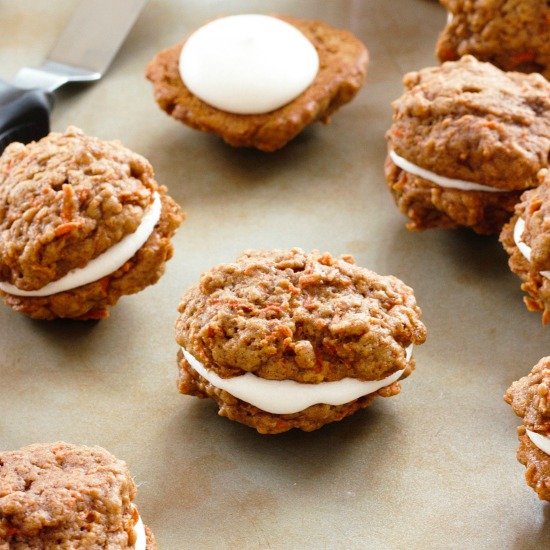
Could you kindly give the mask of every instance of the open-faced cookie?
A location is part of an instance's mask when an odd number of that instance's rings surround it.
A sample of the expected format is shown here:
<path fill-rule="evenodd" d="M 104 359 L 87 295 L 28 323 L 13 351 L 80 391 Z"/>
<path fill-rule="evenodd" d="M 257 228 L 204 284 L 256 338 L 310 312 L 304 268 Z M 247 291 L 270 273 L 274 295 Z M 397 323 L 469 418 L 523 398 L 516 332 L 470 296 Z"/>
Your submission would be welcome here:
<path fill-rule="evenodd" d="M 364 82 L 368 59 L 366 47 L 349 31 L 337 29 L 317 20 L 302 20 L 286 16 L 240 15 L 217 19 L 202 27 L 187 39 L 159 53 L 147 66 L 146 76 L 153 83 L 155 99 L 161 108 L 176 119 L 196 129 L 216 134 L 235 147 L 251 147 L 266 151 L 274 151 L 282 147 L 314 121 L 328 122 L 332 113 L 354 97 Z"/>
<path fill-rule="evenodd" d="M 471 56 L 407 74 L 404 78 L 405 93 L 393 103 L 393 123 L 386 135 L 389 152 L 385 168 L 388 186 L 399 208 L 409 218 L 408 229 L 468 227 L 481 234 L 497 233 L 510 218 L 522 192 L 537 185 L 537 172 L 548 166 L 550 151 L 550 82 L 538 74 L 506 73 L 487 63 L 479 62 Z"/>
<path fill-rule="evenodd" d="M 511 405 L 515 413 L 522 419 L 523 423 L 518 429 L 518 435 L 520 443 L 517 453 L 517 458 L 526 468 L 525 477 L 528 485 L 536 491 L 540 499 L 550 501 L 550 357 L 544 357 L 533 368 L 528 375 L 513 383 L 507 391 L 504 397 L 505 401 Z"/>
<path fill-rule="evenodd" d="M 233 263 L 219 265 L 202 275 L 200 282 L 185 293 L 179 307 L 180 314 L 176 324 L 176 339 L 181 348 L 178 354 L 179 390 L 185 394 L 213 398 L 219 405 L 219 414 L 253 427 L 261 433 L 278 433 L 294 428 L 310 431 L 343 418 L 371 404 L 376 395 L 387 397 L 400 393 L 399 381 L 414 370 L 412 347 L 425 341 L 426 333 L 412 289 L 393 276 L 382 276 L 356 265 L 351 256 L 334 257 L 315 251 L 308 253 L 296 248 L 288 250 L 246 251 Z"/>
<path fill-rule="evenodd" d="M 550 3 L 546 0 L 439 0 L 448 9 L 448 22 L 439 37 L 436 50 L 438 56 L 441 61 L 458 60 L 462 55 L 470 54 L 483 61 L 487 61 L 506 71 L 539 72 L 550 80 Z"/>
<path fill-rule="evenodd" d="M 151 165 L 146 159 L 115 142 L 108 142 L 87 136 L 77 128 L 69 127 L 65 133 L 52 133 L 39 141 L 28 144 L 14 143 L 9 145 L 0 158 L 0 294 L 6 303 L 15 310 L 37 319 L 69 318 L 80 319 L 100 319 L 108 316 L 108 310 L 121 296 L 137 292 L 158 280 L 173 252 L 171 238 L 184 218 L 181 209 L 167 194 L 166 188 L 157 184 Z"/>
<path fill-rule="evenodd" d="M 0 451 L 0 550 L 82 549 L 117 549 L 156 550 L 157 546 L 152 532 L 143 523 L 133 501 L 136 495 L 136 486 L 125 463 L 100 447 L 88 447 L 59 442 L 52 444 L 33 444 L 14 451 Z"/>

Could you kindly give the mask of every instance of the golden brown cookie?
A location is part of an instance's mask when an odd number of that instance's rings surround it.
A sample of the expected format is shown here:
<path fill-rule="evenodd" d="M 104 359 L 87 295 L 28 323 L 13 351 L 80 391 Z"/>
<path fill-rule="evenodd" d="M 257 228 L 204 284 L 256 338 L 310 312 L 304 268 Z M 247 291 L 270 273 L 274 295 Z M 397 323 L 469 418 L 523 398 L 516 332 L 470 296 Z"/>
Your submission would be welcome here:
<path fill-rule="evenodd" d="M 408 229 L 468 227 L 481 234 L 497 233 L 513 213 L 513 209 L 523 191 L 537 185 L 537 172 L 548 166 L 550 151 L 550 83 L 539 74 L 506 73 L 487 63 L 480 62 L 471 56 L 465 56 L 459 61 L 446 63 L 407 74 L 404 78 L 405 93 L 393 103 L 393 123 L 386 135 L 389 153 L 386 163 L 386 180 L 399 209 L 409 218 Z"/>
<path fill-rule="evenodd" d="M 52 133 L 39 141 L 28 144 L 14 143 L 7 147 L 0 160 L 0 293 L 7 304 L 15 310 L 37 319 L 69 318 L 82 319 L 100 319 L 108 316 L 108 309 L 123 295 L 135 293 L 158 280 L 173 252 L 171 238 L 184 218 L 181 209 L 167 194 L 166 188 L 156 183 L 150 162 L 116 142 L 108 142 L 87 136 L 79 129 L 70 126 L 65 133 Z M 64 278 L 76 270 L 81 275 L 104 263 L 111 253 L 114 257 L 108 272 L 98 271 L 97 277 L 75 278 L 77 286 L 63 285 Z M 150 225 L 141 245 L 128 253 L 124 247 L 146 227 L 141 223 Z M 156 207 L 157 219 L 152 217 Z"/>
<path fill-rule="evenodd" d="M 505 401 L 512 406 L 515 413 L 522 419 L 523 423 L 518 429 L 518 435 L 520 443 L 517 453 L 517 458 L 526 468 L 525 476 L 527 482 L 537 493 L 540 499 L 550 501 L 550 456 L 548 452 L 550 448 L 550 357 L 544 357 L 533 368 L 528 375 L 513 383 L 507 391 L 504 397 Z"/>
<path fill-rule="evenodd" d="M 145 541 L 145 550 L 156 550 L 157 546 L 152 533 L 141 521 L 133 501 L 136 495 L 136 486 L 124 462 L 117 459 L 101 447 L 87 447 L 58 442 L 53 444 L 33 444 L 15 451 L 0 452 L 0 550 L 39 550 L 47 548 L 72 549 L 113 548 L 141 550 L 138 543 Z"/>
<path fill-rule="evenodd" d="M 449 13 L 447 25 L 440 35 L 435 52 L 441 61 L 458 60 L 462 55 L 470 54 L 483 61 L 487 61 L 506 71 L 539 72 L 550 80 L 550 4 L 545 0 L 440 0 Z"/>
<path fill-rule="evenodd" d="M 288 250 L 246 251 L 234 263 L 218 265 L 202 275 L 200 282 L 185 293 L 179 307 L 180 315 L 176 324 L 176 339 L 181 348 L 178 355 L 179 375 L 178 385 L 181 393 L 212 398 L 219 404 L 219 414 L 253 427 L 261 433 L 280 433 L 295 427 L 310 432 L 329 422 L 339 420 L 370 404 L 376 395 L 391 396 L 400 392 L 399 380 L 409 375 L 414 368 L 411 345 L 423 344 L 427 335 L 412 290 L 394 276 L 382 276 L 356 265 L 351 256 L 334 257 L 314 251 L 309 254 L 297 248 Z M 347 394 L 340 393 L 350 384 L 357 393 Z"/>
<path fill-rule="evenodd" d="M 328 123 L 332 114 L 341 106 L 351 100 L 361 88 L 365 78 L 369 54 L 361 41 L 348 31 L 334 28 L 323 22 L 315 20 L 301 20 L 286 16 L 276 16 L 282 20 L 288 22 L 304 34 L 314 46 L 319 56 L 320 66 L 314 81 L 303 93 L 286 105 L 268 113 L 247 115 L 226 112 L 209 105 L 190 92 L 181 80 L 178 64 L 180 53 L 185 40 L 161 52 L 148 64 L 146 77 L 153 83 L 155 99 L 161 108 L 176 119 L 196 129 L 217 134 L 234 147 L 251 147 L 270 152 L 281 148 L 298 134 L 308 125 L 316 121 Z"/>
<path fill-rule="evenodd" d="M 541 183 L 539 187 L 525 192 L 521 197 L 521 201 L 515 206 L 515 214 L 503 228 L 499 239 L 510 256 L 509 265 L 512 271 L 519 276 L 522 281 L 521 289 L 529 295 L 524 300 L 528 309 L 532 311 L 541 311 L 543 323 L 547 325 L 550 321 L 550 173 L 546 170 L 542 170 L 539 175 Z"/>

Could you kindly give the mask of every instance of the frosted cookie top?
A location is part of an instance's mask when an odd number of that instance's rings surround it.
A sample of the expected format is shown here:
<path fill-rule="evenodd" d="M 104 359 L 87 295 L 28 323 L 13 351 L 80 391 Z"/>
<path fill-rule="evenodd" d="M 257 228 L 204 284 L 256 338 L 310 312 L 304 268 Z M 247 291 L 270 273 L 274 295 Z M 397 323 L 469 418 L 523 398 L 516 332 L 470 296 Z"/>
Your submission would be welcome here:
<path fill-rule="evenodd" d="M 319 20 L 306 20 L 280 15 L 274 17 L 247 15 L 246 17 L 258 17 L 292 36 L 292 44 L 297 42 L 302 53 L 291 60 L 288 68 L 280 62 L 287 57 L 289 46 L 286 39 L 274 50 L 268 39 L 272 33 L 260 37 L 252 35 L 251 40 L 256 41 L 267 57 L 263 61 L 258 54 L 253 56 L 254 73 L 238 77 L 239 94 L 233 94 L 228 87 L 220 90 L 209 88 L 216 96 L 208 97 L 191 83 L 191 75 L 180 74 L 180 66 L 187 65 L 187 43 L 193 39 L 194 35 L 158 53 L 147 67 L 146 76 L 153 83 L 155 99 L 161 108 L 171 116 L 195 129 L 216 134 L 234 147 L 252 147 L 269 152 L 278 150 L 300 133 L 306 126 L 316 121 L 327 122 L 337 109 L 354 98 L 365 80 L 369 54 L 364 44 L 349 31 L 333 27 Z M 212 83 L 211 78 L 236 78 L 229 65 L 220 69 L 220 74 L 216 74 L 204 67 L 189 68 L 199 80 Z M 226 51 L 225 42 L 218 47 L 195 50 L 198 56 L 211 56 L 218 66 L 222 57 L 229 59 L 234 68 L 234 49 Z M 224 24 L 235 19 L 231 17 L 211 22 L 198 32 Z M 273 82 L 282 71 L 285 76 L 282 82 Z M 233 37 L 227 44 L 238 43 L 240 39 Z M 260 102 L 250 111 L 250 101 Z M 191 90 L 184 81 L 189 81 L 196 93 Z M 225 104 L 227 97 L 236 104 Z M 278 101 L 273 103 L 273 92 Z M 318 71 L 315 61 L 318 57 Z M 242 89 L 245 82 L 248 89 Z"/>
<path fill-rule="evenodd" d="M 319 57 L 314 46 L 296 27 L 275 17 L 248 14 L 225 17 L 215 20 L 195 31 L 187 40 L 182 48 L 179 60 L 179 69 L 182 80 L 192 93 L 207 103 L 221 110 L 239 114 L 258 114 L 270 112 L 281 107 L 297 97 L 313 82 L 319 67 Z"/>

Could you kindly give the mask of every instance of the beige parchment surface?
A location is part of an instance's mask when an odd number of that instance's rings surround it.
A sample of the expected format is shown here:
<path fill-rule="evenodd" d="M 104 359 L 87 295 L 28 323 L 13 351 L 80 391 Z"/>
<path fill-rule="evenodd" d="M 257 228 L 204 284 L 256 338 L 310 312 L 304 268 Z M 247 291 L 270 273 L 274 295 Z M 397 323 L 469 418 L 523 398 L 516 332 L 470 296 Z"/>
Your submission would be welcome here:
<path fill-rule="evenodd" d="M 478 237 L 466 231 L 409 233 L 387 190 L 383 176 L 384 134 L 391 121 L 390 101 L 401 94 L 403 73 L 436 63 L 433 46 L 447 14 L 433 0 L 309 1 L 215 1 L 151 0 L 103 80 L 93 85 L 68 88 L 58 94 L 51 127 L 59 131 L 72 123 L 103 139 L 117 139 L 150 159 L 158 177 L 189 215 L 175 239 L 176 253 L 160 283 L 137 295 L 121 299 L 108 320 L 98 323 L 34 322 L 0 306 L 0 449 L 11 449 L 35 442 L 62 440 L 103 446 L 128 463 L 140 487 L 137 502 L 144 521 L 153 528 L 161 549 L 362 549 L 491 548 L 530 549 L 550 547 L 550 510 L 523 481 L 524 468 L 515 461 L 517 419 L 501 398 L 506 388 L 549 352 L 549 329 L 542 328 L 539 316 L 525 311 L 517 279 L 508 270 L 506 256 L 496 238 Z M 231 260 L 244 248 L 293 246 L 354 254 L 358 263 L 382 274 L 395 274 L 414 288 L 429 331 L 428 343 L 416 349 L 417 367 L 396 398 L 377 400 L 371 409 L 312 433 L 293 432 L 269 437 L 217 416 L 213 403 L 177 394 L 173 329 L 179 297 L 210 265 Z M 151 86 L 143 77 L 144 67 L 153 55 L 214 16 L 244 12 L 275 12 L 320 19 L 353 30 L 367 45 L 372 56 L 367 82 L 357 99 L 335 115 L 331 126 L 315 125 L 277 154 L 231 149 L 218 139 L 184 127 L 161 112 L 153 101 Z M 2 78 L 10 79 L 21 66 L 39 64 L 77 4 L 74 0 L 20 0 L 0 2 L 0 69 Z"/>

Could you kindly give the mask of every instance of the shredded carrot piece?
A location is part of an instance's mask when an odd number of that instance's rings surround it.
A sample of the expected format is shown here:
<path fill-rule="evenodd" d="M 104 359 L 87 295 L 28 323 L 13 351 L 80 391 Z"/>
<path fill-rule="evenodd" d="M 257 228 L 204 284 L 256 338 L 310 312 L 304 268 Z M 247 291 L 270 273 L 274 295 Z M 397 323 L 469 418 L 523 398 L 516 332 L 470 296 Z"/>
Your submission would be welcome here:
<path fill-rule="evenodd" d="M 511 59 L 512 65 L 515 66 L 519 65 L 525 62 L 533 61 L 536 57 L 536 53 L 532 50 L 524 50 L 526 51 L 519 52 L 512 56 Z"/>
<path fill-rule="evenodd" d="M 75 193 L 72 185 L 68 184 L 64 184 L 62 187 L 63 195 L 63 206 L 62 210 L 61 217 L 64 221 L 69 221 L 73 219 L 74 212 L 75 208 Z"/>
<path fill-rule="evenodd" d="M 66 235 L 71 232 L 78 229 L 82 226 L 82 222 L 68 222 L 60 225 L 54 230 L 54 236 L 58 237 Z"/>
<path fill-rule="evenodd" d="M 88 312 L 77 319 L 84 320 L 101 320 L 106 318 L 109 317 L 109 312 L 107 308 L 101 308 L 103 309 L 98 309 L 92 310 Z"/>
<path fill-rule="evenodd" d="M 109 277 L 103 277 L 103 278 L 96 282 L 100 283 L 99 284 L 104 294 L 106 294 L 108 290 L 109 286 Z"/>
<path fill-rule="evenodd" d="M 460 57 L 455 53 L 457 52 L 450 48 L 444 48 L 439 51 L 439 56 L 442 61 L 449 61 L 456 60 Z"/>

